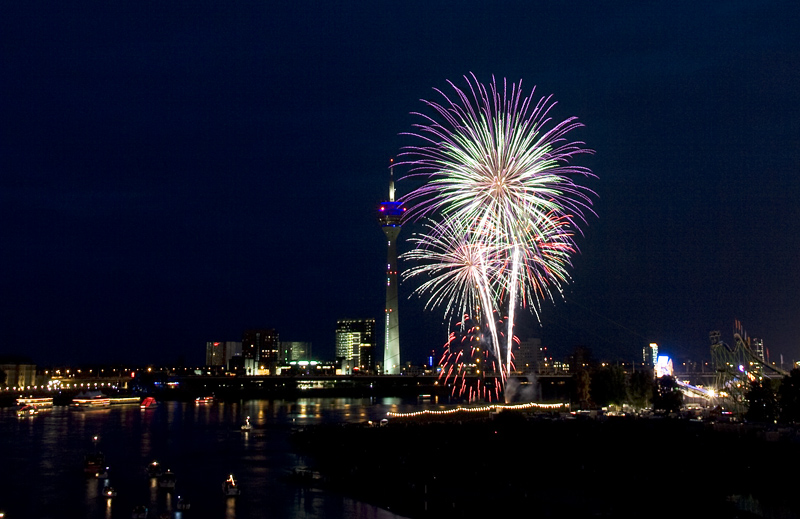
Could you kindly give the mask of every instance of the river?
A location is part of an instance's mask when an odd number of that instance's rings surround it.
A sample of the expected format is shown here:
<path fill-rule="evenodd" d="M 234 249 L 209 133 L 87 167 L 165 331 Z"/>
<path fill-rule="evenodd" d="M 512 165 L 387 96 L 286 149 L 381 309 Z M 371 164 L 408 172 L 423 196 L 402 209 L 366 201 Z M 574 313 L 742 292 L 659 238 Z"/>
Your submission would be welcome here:
<path fill-rule="evenodd" d="M 0 509 L 8 519 L 59 518 L 131 518 L 133 508 L 142 505 L 149 508 L 148 517 L 249 519 L 264 518 L 362 518 L 389 519 L 399 517 L 391 512 L 323 489 L 293 484 L 284 477 L 294 469 L 310 462 L 293 453 L 288 440 L 293 427 L 316 423 L 379 421 L 390 411 L 407 411 L 420 408 L 417 403 L 398 399 L 308 398 L 293 400 L 257 400 L 203 404 L 180 402 L 160 402 L 154 409 L 142 410 L 136 405 L 83 409 L 57 406 L 20 419 L 12 408 L 0 409 L 0 467 L 4 482 L 0 487 Z M 173 494 L 157 488 L 156 480 L 148 477 L 145 467 L 154 460 L 175 473 L 178 479 Z M 108 481 L 83 475 L 84 455 L 101 450 L 108 468 Z M 222 483 L 230 473 L 235 475 L 243 493 L 234 499 L 223 496 Z M 176 510 L 179 495 L 191 504 L 190 510 Z M 118 491 L 114 499 L 102 496 L 106 484 Z M 249 416 L 254 429 L 242 433 L 241 426 Z"/>

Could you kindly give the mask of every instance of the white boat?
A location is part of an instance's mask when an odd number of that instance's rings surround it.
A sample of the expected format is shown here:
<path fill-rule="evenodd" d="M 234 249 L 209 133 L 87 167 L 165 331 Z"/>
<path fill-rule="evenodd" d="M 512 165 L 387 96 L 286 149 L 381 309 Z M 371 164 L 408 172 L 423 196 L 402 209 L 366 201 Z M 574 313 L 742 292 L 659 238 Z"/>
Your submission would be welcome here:
<path fill-rule="evenodd" d="M 249 431 L 253 429 L 252 425 L 250 421 L 250 417 L 248 415 L 246 418 L 245 424 L 242 425 L 241 428 L 242 431 Z"/>
<path fill-rule="evenodd" d="M 222 487 L 224 495 L 231 497 L 240 495 L 240 489 L 232 473 L 224 483 Z"/>
<path fill-rule="evenodd" d="M 98 391 L 87 391 L 80 394 L 73 398 L 72 403 L 74 407 L 107 407 L 111 405 L 111 399 Z"/>
<path fill-rule="evenodd" d="M 29 405 L 38 408 L 45 408 L 53 406 L 53 397 L 21 397 L 17 399 L 17 404 L 21 406 L 27 406 Z"/>

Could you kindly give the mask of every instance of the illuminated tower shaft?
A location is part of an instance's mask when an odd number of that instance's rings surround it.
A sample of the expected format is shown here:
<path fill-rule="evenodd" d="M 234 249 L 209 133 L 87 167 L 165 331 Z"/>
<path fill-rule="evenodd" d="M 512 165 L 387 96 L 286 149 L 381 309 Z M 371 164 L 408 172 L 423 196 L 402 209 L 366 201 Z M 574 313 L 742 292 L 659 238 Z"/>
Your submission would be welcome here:
<path fill-rule="evenodd" d="M 397 255 L 397 239 L 401 230 L 401 218 L 405 209 L 400 202 L 395 202 L 393 174 L 390 169 L 389 200 L 381 204 L 379 211 L 379 221 L 388 240 L 386 283 L 386 298 L 384 322 L 385 328 L 385 343 L 383 367 L 384 374 L 400 374 L 400 348 L 399 333 Z"/>

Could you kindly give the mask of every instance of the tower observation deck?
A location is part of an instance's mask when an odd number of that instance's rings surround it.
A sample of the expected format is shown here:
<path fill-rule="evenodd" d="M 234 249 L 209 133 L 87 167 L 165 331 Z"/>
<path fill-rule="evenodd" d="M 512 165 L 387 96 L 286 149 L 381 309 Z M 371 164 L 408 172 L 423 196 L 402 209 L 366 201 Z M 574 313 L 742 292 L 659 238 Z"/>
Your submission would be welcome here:
<path fill-rule="evenodd" d="M 383 374 L 400 374 L 399 323 L 398 305 L 397 250 L 396 244 L 401 228 L 401 222 L 405 207 L 399 202 L 395 201 L 393 165 L 390 169 L 389 200 L 380 204 L 378 218 L 388 242 L 386 281 L 386 297 L 384 323 L 385 328 L 383 370 Z"/>

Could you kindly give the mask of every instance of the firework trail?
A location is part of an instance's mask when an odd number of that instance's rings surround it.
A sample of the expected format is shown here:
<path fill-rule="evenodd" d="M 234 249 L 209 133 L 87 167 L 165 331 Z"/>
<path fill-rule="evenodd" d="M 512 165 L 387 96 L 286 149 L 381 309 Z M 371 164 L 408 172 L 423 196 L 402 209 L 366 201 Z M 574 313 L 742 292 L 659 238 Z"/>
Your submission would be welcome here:
<path fill-rule="evenodd" d="M 401 199 L 408 209 L 406 219 L 426 219 L 425 231 L 413 239 L 416 248 L 402 257 L 417 264 L 406 271 L 404 278 L 427 277 L 413 293 L 429 297 L 426 307 L 443 307 L 448 322 L 454 315 L 482 316 L 490 333 L 494 361 L 499 363 L 501 386 L 513 367 L 513 325 L 516 307 L 527 308 L 538 316 L 542 301 L 555 299 L 569 279 L 570 258 L 577 250 L 573 239 L 591 208 L 593 192 L 572 180 L 594 176 L 588 168 L 570 164 L 577 155 L 592 153 L 582 142 L 567 139 L 569 133 L 583 125 L 573 116 L 555 124 L 549 115 L 555 104 L 551 97 L 533 98 L 533 93 L 524 97 L 521 82 L 508 85 L 504 79 L 501 90 L 494 78 L 487 88 L 473 76 L 464 78 L 468 88 L 463 90 L 448 82 L 454 93 L 450 96 L 436 89 L 445 102 L 422 101 L 434 114 L 414 114 L 424 119 L 410 135 L 422 140 L 422 145 L 404 147 L 401 157 L 410 170 L 406 178 L 421 178 L 425 183 Z M 493 315 L 495 309 L 508 316 L 505 335 L 498 331 Z M 463 362 L 463 356 L 445 356 L 447 362 Z"/>

